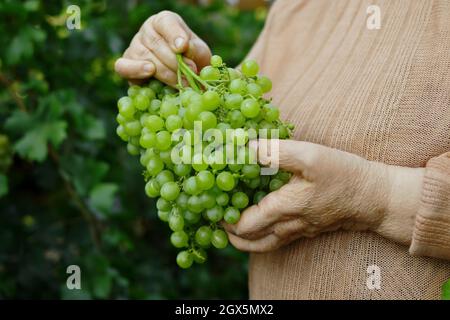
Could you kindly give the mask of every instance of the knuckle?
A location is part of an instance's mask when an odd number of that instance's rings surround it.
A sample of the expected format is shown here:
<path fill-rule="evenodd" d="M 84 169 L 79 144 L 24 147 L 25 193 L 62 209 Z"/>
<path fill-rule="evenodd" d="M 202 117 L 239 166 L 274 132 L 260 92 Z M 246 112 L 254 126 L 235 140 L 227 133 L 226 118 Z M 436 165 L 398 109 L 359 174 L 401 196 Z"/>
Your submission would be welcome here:
<path fill-rule="evenodd" d="M 162 10 L 164 11 L 161 11 L 157 14 L 154 17 L 153 22 L 156 24 L 160 24 L 165 22 L 165 20 L 171 17 L 175 16 L 175 13 L 171 12 L 173 11 L 166 10 Z"/>

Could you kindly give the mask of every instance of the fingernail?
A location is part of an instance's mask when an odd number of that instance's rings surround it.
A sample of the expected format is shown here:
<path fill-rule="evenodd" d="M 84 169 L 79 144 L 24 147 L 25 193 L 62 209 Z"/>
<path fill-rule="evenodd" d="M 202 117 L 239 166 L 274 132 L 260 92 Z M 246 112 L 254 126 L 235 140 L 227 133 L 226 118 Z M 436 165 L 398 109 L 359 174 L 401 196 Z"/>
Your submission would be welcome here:
<path fill-rule="evenodd" d="M 175 42 L 175 46 L 177 49 L 182 48 L 182 47 L 184 44 L 184 39 L 180 37 L 176 39 Z"/>
<path fill-rule="evenodd" d="M 151 64 L 145 64 L 143 67 L 143 71 L 147 73 L 150 73 L 153 69 L 153 65 Z"/>

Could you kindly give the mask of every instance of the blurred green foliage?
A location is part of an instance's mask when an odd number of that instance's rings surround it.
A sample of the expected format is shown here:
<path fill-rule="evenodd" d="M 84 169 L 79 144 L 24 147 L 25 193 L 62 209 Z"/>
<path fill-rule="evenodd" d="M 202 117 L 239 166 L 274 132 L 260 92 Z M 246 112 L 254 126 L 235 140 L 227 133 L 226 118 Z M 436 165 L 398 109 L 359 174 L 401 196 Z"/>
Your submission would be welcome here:
<path fill-rule="evenodd" d="M 207 42 L 215 53 L 220 54 L 229 65 L 236 65 L 246 54 L 259 33 L 265 19 L 265 9 L 249 12 L 240 12 L 219 1 L 207 6 L 197 6 L 178 1 L 163 0 L 133 1 L 73 1 L 3 0 L 0 4 L 0 121 L 0 298 L 132 298 L 137 299 L 170 298 L 245 298 L 247 294 L 247 256 L 231 248 L 213 254 L 207 264 L 182 272 L 175 265 L 175 251 L 169 244 L 167 227 L 156 218 L 153 201 L 144 195 L 144 183 L 137 159 L 130 156 L 115 133 L 116 100 L 126 92 L 126 83 L 113 73 L 113 64 L 127 46 L 133 35 L 147 17 L 164 9 L 178 12 L 199 36 Z M 66 290 L 66 267 L 75 264 L 81 267 L 82 290 Z M 68 30 L 66 26 L 67 6 L 77 4 L 81 10 L 81 30 Z"/>

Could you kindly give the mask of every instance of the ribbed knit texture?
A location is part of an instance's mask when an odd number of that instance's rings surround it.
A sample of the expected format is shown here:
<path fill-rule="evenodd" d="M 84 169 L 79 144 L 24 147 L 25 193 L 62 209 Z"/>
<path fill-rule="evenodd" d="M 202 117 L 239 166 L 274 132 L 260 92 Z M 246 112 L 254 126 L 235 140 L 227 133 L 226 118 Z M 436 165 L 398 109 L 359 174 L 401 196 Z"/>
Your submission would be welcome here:
<path fill-rule="evenodd" d="M 265 28 L 250 55 L 260 61 L 262 72 L 273 79 L 273 101 L 281 107 L 283 117 L 296 125 L 295 139 L 313 142 L 353 153 L 370 160 L 408 167 L 426 167 L 421 205 L 418 209 L 413 241 L 410 248 L 397 244 L 374 233 L 338 231 L 324 234 L 312 239 L 301 239 L 274 252 L 251 255 L 249 285 L 251 298 L 300 299 L 439 299 L 442 283 L 450 277 L 450 0 L 277 0 L 270 13 Z M 378 5 L 381 10 L 381 30 L 366 29 L 366 10 L 369 5 Z M 381 290 L 370 290 L 366 285 L 369 265 L 378 265 L 381 270 Z"/>

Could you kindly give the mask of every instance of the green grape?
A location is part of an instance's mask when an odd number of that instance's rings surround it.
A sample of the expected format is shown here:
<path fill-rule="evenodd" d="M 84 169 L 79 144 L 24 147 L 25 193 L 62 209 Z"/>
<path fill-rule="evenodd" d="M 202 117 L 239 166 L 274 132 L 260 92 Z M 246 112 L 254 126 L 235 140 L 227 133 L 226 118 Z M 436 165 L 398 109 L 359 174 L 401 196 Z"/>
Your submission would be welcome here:
<path fill-rule="evenodd" d="M 266 175 L 262 175 L 261 177 L 260 175 L 260 186 L 263 188 L 265 188 L 269 186 L 270 180 L 270 176 Z"/>
<path fill-rule="evenodd" d="M 212 232 L 211 228 L 207 226 L 200 226 L 202 227 L 198 228 L 195 234 L 195 240 L 198 245 L 202 247 L 207 247 L 209 246 L 211 242 Z"/>
<path fill-rule="evenodd" d="M 238 79 L 240 76 L 240 72 L 235 69 L 231 68 L 227 68 L 230 80 Z"/>
<path fill-rule="evenodd" d="M 190 197 L 189 197 L 187 205 L 188 210 L 193 211 L 191 212 L 199 213 L 204 209 L 202 199 L 199 197 L 201 196 L 193 195 Z"/>
<path fill-rule="evenodd" d="M 143 167 L 147 167 L 149 161 L 154 155 L 153 150 L 149 149 L 142 153 L 140 158 L 140 162 Z"/>
<path fill-rule="evenodd" d="M 207 66 L 203 68 L 200 73 L 200 77 L 204 80 L 209 81 L 215 81 L 220 79 L 220 71 L 216 68 L 211 66 Z"/>
<path fill-rule="evenodd" d="M 185 114 L 186 118 L 190 121 L 196 121 L 200 113 L 203 112 L 203 107 L 201 103 L 192 103 L 186 108 L 186 112 Z"/>
<path fill-rule="evenodd" d="M 148 149 L 154 147 L 156 143 L 156 134 L 153 132 L 147 132 L 149 133 L 142 134 L 139 141 L 140 146 L 146 149 Z"/>
<path fill-rule="evenodd" d="M 160 158 L 156 157 L 151 157 L 153 158 L 149 159 L 146 169 L 150 175 L 155 176 L 164 169 L 164 164 L 162 160 Z"/>
<path fill-rule="evenodd" d="M 171 150 L 169 149 L 165 150 L 163 150 L 159 152 L 160 159 L 161 159 L 166 166 L 171 166 L 173 165 L 171 157 Z"/>
<path fill-rule="evenodd" d="M 251 189 L 255 189 L 259 187 L 261 183 L 261 180 L 259 176 L 257 177 L 252 179 L 248 179 L 245 181 L 246 185 L 247 186 Z"/>
<path fill-rule="evenodd" d="M 133 103 L 136 109 L 143 111 L 147 109 L 150 105 L 150 100 L 148 96 L 141 94 L 139 94 L 133 97 Z M 150 90 L 152 89 L 147 88 Z"/>
<path fill-rule="evenodd" d="M 174 172 L 177 176 L 181 176 L 180 177 L 189 175 L 191 171 L 191 166 L 187 164 L 176 164 L 174 167 Z"/>
<path fill-rule="evenodd" d="M 166 199 L 161 197 L 160 199 L 159 197 L 156 203 L 156 206 L 158 210 L 163 211 L 170 211 L 172 209 L 172 205 L 170 201 L 166 200 Z"/>
<path fill-rule="evenodd" d="M 170 148 L 171 144 L 171 134 L 167 131 L 161 131 L 156 134 L 156 148 L 158 148 L 160 150 L 166 150 Z"/>
<path fill-rule="evenodd" d="M 149 110 L 151 114 L 155 114 L 159 112 L 160 108 L 160 107 L 162 103 L 160 100 L 156 99 L 155 99 L 151 101 L 150 105 Z"/>
<path fill-rule="evenodd" d="M 132 101 L 130 97 L 123 97 L 118 100 L 118 104 L 119 114 L 123 117 L 127 119 L 132 119 L 134 115 L 135 111 L 135 107 L 133 105 Z"/>
<path fill-rule="evenodd" d="M 216 178 L 216 183 L 219 188 L 224 191 L 229 191 L 233 189 L 235 185 L 235 181 L 233 175 L 230 173 L 225 171 L 220 173 L 219 173 Z"/>
<path fill-rule="evenodd" d="M 204 192 L 201 194 L 200 195 L 200 199 L 202 203 L 202 207 L 206 209 L 210 209 L 214 207 L 216 204 L 216 200 L 213 194 L 212 193 Z"/>
<path fill-rule="evenodd" d="M 272 122 L 277 120 L 278 118 L 279 120 L 279 109 L 269 103 L 264 106 L 264 110 L 265 114 L 264 115 L 264 119 L 269 122 Z"/>
<path fill-rule="evenodd" d="M 224 216 L 225 223 L 226 222 L 230 224 L 235 224 L 239 221 L 240 217 L 240 211 L 237 209 L 233 207 L 227 207 L 229 208 L 225 209 Z"/>
<path fill-rule="evenodd" d="M 216 68 L 221 66 L 223 63 L 222 59 L 221 57 L 217 55 L 213 55 L 210 60 L 211 65 L 212 67 L 216 67 Z"/>
<path fill-rule="evenodd" d="M 172 181 L 171 182 L 167 182 L 163 185 L 162 186 L 160 191 L 161 197 L 169 201 L 171 201 L 175 200 L 178 196 L 180 192 L 180 189 L 177 183 Z"/>
<path fill-rule="evenodd" d="M 139 141 L 140 137 L 138 136 L 132 136 L 134 137 L 130 137 L 129 140 L 129 144 L 130 144 L 138 148 L 139 150 Z"/>
<path fill-rule="evenodd" d="M 160 93 L 164 85 L 159 81 L 155 79 L 151 79 L 148 85 L 149 89 L 150 88 L 156 93 Z"/>
<path fill-rule="evenodd" d="M 134 121 L 127 122 L 124 126 L 125 132 L 130 136 L 136 136 L 140 134 L 142 128 L 140 123 L 138 120 L 134 120 Z"/>
<path fill-rule="evenodd" d="M 224 231 L 220 229 L 216 229 L 212 234 L 211 240 L 211 244 L 216 248 L 218 249 L 222 249 L 226 247 L 228 244 L 228 237 L 225 231 Z"/>
<path fill-rule="evenodd" d="M 173 100 L 174 99 L 167 99 L 163 101 L 160 107 L 160 113 L 163 118 L 166 119 L 171 115 L 178 115 L 179 108 L 178 107 Z"/>
<path fill-rule="evenodd" d="M 253 203 L 258 204 L 262 199 L 263 198 L 266 196 L 266 192 L 263 191 L 259 191 L 255 193 L 253 199 Z"/>
<path fill-rule="evenodd" d="M 164 88 L 163 86 L 162 92 L 164 96 L 170 96 L 176 93 L 176 90 L 173 88 L 169 86 L 165 86 Z"/>
<path fill-rule="evenodd" d="M 128 119 L 123 116 L 119 113 L 118 113 L 116 117 L 116 119 L 117 123 L 118 123 L 123 126 L 128 120 Z"/>
<path fill-rule="evenodd" d="M 221 103 L 221 99 L 219 94 L 215 91 L 207 91 L 203 94 L 202 98 L 203 104 L 204 109 L 208 111 L 213 111 L 217 109 Z"/>
<path fill-rule="evenodd" d="M 258 98 L 262 96 L 263 92 L 262 88 L 257 84 L 255 83 L 249 83 L 247 86 L 247 92 L 251 95 L 256 98 Z"/>
<path fill-rule="evenodd" d="M 156 177 L 157 182 L 161 185 L 161 186 L 168 182 L 173 182 L 174 180 L 174 176 L 171 170 L 162 170 Z"/>
<path fill-rule="evenodd" d="M 190 102 L 190 100 L 192 96 L 195 92 L 191 89 L 186 89 L 188 90 L 183 91 L 180 95 L 181 102 L 183 106 L 187 107 Z"/>
<path fill-rule="evenodd" d="M 242 102 L 243 102 L 243 98 L 242 95 L 236 93 L 232 93 L 227 96 L 225 100 L 225 107 L 229 109 L 239 109 Z"/>
<path fill-rule="evenodd" d="M 189 239 L 187 234 L 183 231 L 176 231 L 171 234 L 170 240 L 172 245 L 177 248 L 187 247 L 188 245 L 188 241 Z"/>
<path fill-rule="evenodd" d="M 236 94 L 245 95 L 247 90 L 246 82 L 244 80 L 240 79 L 235 79 L 230 82 L 229 89 L 230 92 Z"/>
<path fill-rule="evenodd" d="M 243 192 L 237 192 L 233 194 L 231 200 L 232 205 L 237 208 L 240 209 L 246 208 L 248 206 L 249 200 L 248 196 Z"/>
<path fill-rule="evenodd" d="M 267 93 L 267 92 L 271 91 L 272 87 L 272 83 L 270 79 L 268 77 L 264 76 L 259 76 L 257 79 L 256 83 L 260 86 L 263 92 L 263 93 Z"/>
<path fill-rule="evenodd" d="M 259 104 L 256 100 L 252 99 L 248 98 L 250 99 L 246 99 L 242 102 L 240 110 L 245 117 L 250 118 L 254 118 L 258 116 L 260 112 L 260 108 L 261 109 Z"/>
<path fill-rule="evenodd" d="M 290 180 L 292 174 L 286 171 L 281 170 L 274 176 L 278 179 L 286 183 Z"/>
<path fill-rule="evenodd" d="M 149 101 L 153 100 L 156 96 L 155 92 L 149 87 L 142 87 L 144 88 L 140 88 L 139 92 L 139 96 L 140 95 L 146 96 L 149 100 Z"/>
<path fill-rule="evenodd" d="M 145 127 L 149 129 L 150 131 L 155 132 L 159 131 L 164 128 L 164 120 L 158 116 L 156 115 L 151 115 L 146 118 Z"/>
<path fill-rule="evenodd" d="M 200 193 L 201 191 L 200 187 L 199 186 L 198 181 L 196 176 L 191 176 L 183 182 L 183 190 L 189 195 L 196 195 Z"/>
<path fill-rule="evenodd" d="M 196 213 L 189 210 L 185 210 L 183 213 L 184 220 L 189 224 L 193 225 L 199 222 L 201 218 L 201 214 L 200 213 Z"/>
<path fill-rule="evenodd" d="M 171 214 L 168 220 L 169 226 L 172 231 L 182 231 L 184 227 L 184 219 L 181 215 L 177 214 Z"/>
<path fill-rule="evenodd" d="M 217 119 L 213 112 L 207 111 L 202 111 L 198 116 L 198 120 L 202 122 L 202 130 L 205 131 L 209 129 L 215 128 L 217 124 Z"/>
<path fill-rule="evenodd" d="M 270 191 L 275 191 L 279 189 L 284 185 L 283 181 L 282 181 L 278 179 L 272 179 L 270 182 L 269 187 Z"/>
<path fill-rule="evenodd" d="M 192 252 L 192 256 L 193 256 L 195 262 L 201 264 L 205 262 L 206 262 L 207 258 L 207 254 L 205 250 L 201 248 L 198 248 Z"/>
<path fill-rule="evenodd" d="M 219 122 L 217 125 L 217 129 L 220 130 L 220 131 L 222 135 L 222 141 L 226 139 L 225 138 L 227 135 L 227 130 L 231 130 L 231 125 L 228 123 L 223 122 Z"/>
<path fill-rule="evenodd" d="M 156 180 L 157 179 L 152 179 L 148 181 L 145 186 L 145 192 L 148 197 L 154 198 L 160 195 L 160 187 Z"/>
<path fill-rule="evenodd" d="M 176 261 L 179 267 L 184 269 L 188 269 L 189 268 L 192 266 L 194 260 L 191 254 L 187 251 L 183 251 L 179 252 L 176 258 Z"/>
<path fill-rule="evenodd" d="M 169 132 L 173 132 L 178 129 L 182 128 L 183 124 L 183 121 L 181 117 L 177 115 L 169 115 L 166 120 L 165 125 L 167 129 Z"/>
<path fill-rule="evenodd" d="M 139 147 L 136 146 L 131 143 L 128 143 L 127 146 L 127 150 L 130 155 L 139 155 L 140 153 Z"/>
<path fill-rule="evenodd" d="M 228 164 L 228 167 L 231 172 L 238 172 L 243 168 L 243 164 L 235 164 L 232 163 Z"/>
<path fill-rule="evenodd" d="M 176 200 L 176 205 L 182 209 L 187 209 L 187 205 L 189 197 L 189 195 L 184 192 L 180 192 L 180 193 L 177 199 Z"/>
<path fill-rule="evenodd" d="M 228 113 L 228 117 L 231 127 L 234 128 L 242 128 L 245 123 L 246 119 L 244 115 L 238 110 L 232 110 Z"/>
<path fill-rule="evenodd" d="M 116 134 L 124 141 L 128 141 L 129 137 L 127 133 L 126 134 L 125 129 L 123 125 L 119 125 L 116 130 Z"/>
<path fill-rule="evenodd" d="M 218 205 L 224 207 L 229 203 L 229 196 L 228 194 L 224 192 L 220 192 L 216 197 L 215 200 Z"/>
<path fill-rule="evenodd" d="M 164 222 L 168 222 L 169 217 L 170 215 L 170 211 L 160 211 L 158 210 L 157 214 L 159 219 Z"/>
<path fill-rule="evenodd" d="M 140 87 L 136 85 L 133 85 L 129 87 L 127 93 L 129 97 L 133 97 L 139 94 L 140 90 Z"/>
<path fill-rule="evenodd" d="M 248 179 L 252 179 L 260 176 L 260 166 L 257 164 L 247 164 L 242 167 L 242 173 L 244 177 Z"/>
<path fill-rule="evenodd" d="M 206 210 L 206 216 L 210 222 L 218 222 L 223 218 L 224 212 L 222 207 L 217 205 L 215 205 L 215 206 L 211 208 Z"/>
<path fill-rule="evenodd" d="M 279 138 L 281 139 L 285 139 L 289 137 L 289 133 L 286 127 L 282 125 L 282 126 L 279 127 Z"/>
<path fill-rule="evenodd" d="M 249 77 L 253 77 L 257 75 L 259 71 L 259 67 L 256 61 L 254 60 L 247 60 L 242 63 L 242 72 L 245 76 Z"/>
<path fill-rule="evenodd" d="M 192 159 L 192 166 L 194 170 L 199 171 L 203 171 L 208 168 L 208 165 L 204 159 L 203 154 L 195 154 Z"/>
<path fill-rule="evenodd" d="M 207 190 L 211 189 L 214 185 L 215 181 L 215 177 L 214 176 L 211 172 L 204 170 L 197 173 L 197 180 L 199 187 L 203 190 Z"/>

